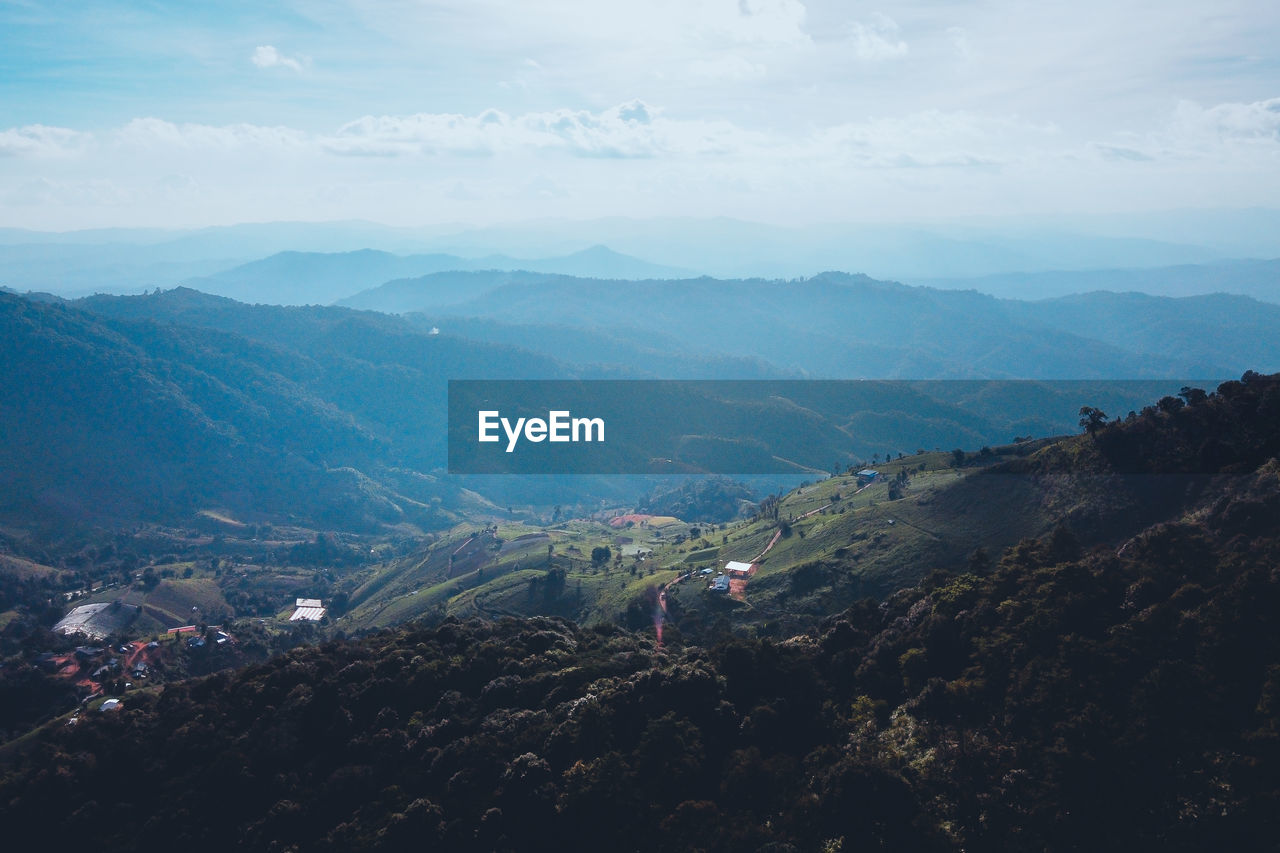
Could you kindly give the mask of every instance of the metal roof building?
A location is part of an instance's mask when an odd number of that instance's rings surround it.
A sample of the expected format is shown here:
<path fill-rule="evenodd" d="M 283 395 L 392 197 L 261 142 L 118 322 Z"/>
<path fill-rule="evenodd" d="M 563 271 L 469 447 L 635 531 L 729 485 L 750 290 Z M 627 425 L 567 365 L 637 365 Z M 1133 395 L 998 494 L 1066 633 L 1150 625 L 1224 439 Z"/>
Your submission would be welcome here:
<path fill-rule="evenodd" d="M 300 598 L 298 601 L 298 608 L 288 620 L 292 622 L 318 622 L 324 618 L 324 607 L 320 607 L 320 598 Z M 302 606 L 302 602 L 308 602 L 306 606 Z"/>

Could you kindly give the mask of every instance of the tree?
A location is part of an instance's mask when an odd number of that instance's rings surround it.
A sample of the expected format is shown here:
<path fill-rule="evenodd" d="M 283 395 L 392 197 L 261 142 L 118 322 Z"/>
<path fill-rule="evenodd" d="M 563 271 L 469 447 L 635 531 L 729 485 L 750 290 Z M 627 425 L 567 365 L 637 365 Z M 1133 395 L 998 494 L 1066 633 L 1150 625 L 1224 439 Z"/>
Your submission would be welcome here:
<path fill-rule="evenodd" d="M 591 558 L 593 566 L 598 567 L 602 566 L 609 562 L 612 556 L 612 550 L 607 546 L 597 546 L 592 549 L 591 554 Z"/>
<path fill-rule="evenodd" d="M 1080 427 L 1092 436 L 1107 420 L 1107 415 L 1101 410 L 1097 408 L 1089 406 L 1082 406 L 1079 411 L 1080 418 L 1079 423 Z"/>
<path fill-rule="evenodd" d="M 1205 402 L 1208 396 L 1203 389 L 1184 386 L 1179 392 L 1177 396 L 1183 398 L 1188 405 L 1196 405 Z"/>

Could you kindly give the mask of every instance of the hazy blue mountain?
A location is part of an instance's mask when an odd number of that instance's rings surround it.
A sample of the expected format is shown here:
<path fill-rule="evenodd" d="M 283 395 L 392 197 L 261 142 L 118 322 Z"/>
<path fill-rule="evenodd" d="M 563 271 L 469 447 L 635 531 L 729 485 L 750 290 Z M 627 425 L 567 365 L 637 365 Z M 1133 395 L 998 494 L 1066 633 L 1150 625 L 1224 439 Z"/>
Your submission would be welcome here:
<path fill-rule="evenodd" d="M 1217 364 L 1240 365 L 1251 363 L 1266 365 L 1269 371 L 1280 365 L 1280 305 L 1263 303 L 1249 297 L 1220 294 L 1174 298 L 1134 293 L 1096 292 L 1037 302 L 1006 302 L 1009 316 L 1028 319 L 1055 329 L 1069 331 L 1143 354 L 1180 355 L 1198 365 Z"/>
<path fill-rule="evenodd" d="M 402 256 L 370 249 L 342 253 L 282 252 L 204 277 L 187 280 L 186 285 L 204 292 L 251 303 L 300 305 L 307 304 L 329 304 L 360 290 L 384 282 L 438 271 L 465 268 L 470 262 L 450 254 Z"/>
<path fill-rule="evenodd" d="M 404 256 L 448 254 L 475 261 L 473 268 L 525 269 L 602 278 L 674 278 L 691 269 L 724 277 L 763 276 L 788 278 L 837 268 L 888 278 L 918 280 L 1102 269 L 1130 269 L 1220 262 L 1225 258 L 1277 257 L 1280 248 L 1272 223 L 1280 220 L 1276 211 L 1260 210 L 1161 218 L 1133 216 L 1110 220 L 986 220 L 971 224 L 845 223 L 781 226 L 722 218 L 607 218 L 583 221 L 551 220 L 480 227 L 449 223 L 425 227 L 395 227 L 366 222 L 258 223 L 196 229 L 98 229 L 61 233 L 0 229 L 0 281 L 18 290 L 45 290 L 66 296 L 93 292 L 132 292 L 175 285 L 282 252 L 341 253 L 371 250 Z M 1231 270 L 1221 289 L 1230 292 L 1254 292 L 1231 284 Z M 409 269 L 390 278 L 425 274 L 435 267 Z"/>
<path fill-rule="evenodd" d="M 606 244 L 617 250 L 668 265 L 701 270 L 720 277 L 813 275 L 829 269 L 852 270 L 878 277 L 907 278 L 976 276 L 1019 271 L 1161 266 L 1212 261 L 1229 255 L 1199 243 L 1126 236 L 1119 228 L 1114 235 L 1099 235 L 1072 228 L 1006 223 L 981 226 L 923 224 L 840 223 L 797 226 L 779 226 L 728 219 L 666 218 L 641 220 L 617 217 L 583 222 L 552 220 L 471 229 L 436 239 L 432 244 L 440 250 L 468 254 L 489 250 L 521 255 L 539 251 L 569 251 L 585 242 Z"/>
<path fill-rule="evenodd" d="M 796 280 L 691 280 L 646 282 L 639 289 L 625 283 L 560 276 L 472 273 L 442 275 L 389 283 L 346 301 L 351 305 L 393 312 L 424 311 L 448 326 L 448 314 L 503 323 L 578 327 L 603 334 L 658 335 L 677 341 L 682 352 L 762 359 L 781 368 L 823 377 L 916 378 L 1038 378 L 1077 379 L 1236 375 L 1252 363 L 1271 370 L 1277 355 L 1271 341 L 1280 337 L 1280 321 L 1252 299 L 1223 303 L 1223 314 L 1203 319 L 1199 303 L 1175 299 L 1163 303 L 1177 329 L 1197 329 L 1195 342 L 1153 333 L 1127 338 L 1122 330 L 1094 330 L 1087 317 L 1091 304 L 1108 311 L 1104 297 L 1086 297 L 1085 317 L 1073 318 L 1051 306 L 1002 300 L 970 291 L 944 291 L 837 273 Z M 1207 330 L 1229 328 L 1237 322 L 1257 333 L 1226 341 Z"/>
<path fill-rule="evenodd" d="M 344 300 L 378 284 L 439 272 L 480 270 L 527 271 L 570 274 L 608 279 L 639 279 L 688 275 L 687 271 L 651 264 L 639 259 L 619 254 L 601 245 L 558 258 L 518 259 L 496 254 L 472 259 L 449 254 L 400 255 L 368 249 L 342 253 L 284 252 L 184 283 L 193 288 L 245 302 L 288 305 L 348 303 Z"/>
<path fill-rule="evenodd" d="M 507 259 L 497 256 L 506 265 L 495 268 L 523 269 L 533 271 L 609 279 L 641 280 L 684 277 L 696 275 L 693 269 L 656 264 L 634 257 L 616 252 L 604 245 L 597 245 L 560 257 L 535 260 L 519 260 Z M 490 258 L 480 258 L 472 269 L 488 268 L 480 265 L 490 263 Z"/>
<path fill-rule="evenodd" d="M 1270 260 L 1232 260 L 1213 263 L 1137 269 L 1109 269 L 1011 273 L 973 278 L 912 278 L 911 283 L 943 289 L 971 289 L 1001 297 L 1021 299 L 1040 299 L 1103 291 L 1122 293 L 1134 292 L 1162 296 L 1189 296 L 1222 293 L 1246 295 L 1265 302 L 1280 303 L 1280 259 Z"/>
<path fill-rule="evenodd" d="M 17 290 L 43 290 L 70 297 L 100 292 L 135 293 L 156 287 L 169 288 L 191 278 L 203 277 L 280 251 L 343 252 L 370 249 L 402 253 L 426 251 L 431 237 L 456 230 L 457 226 L 405 229 L 364 222 L 336 222 L 316 223 L 278 222 L 189 229 L 96 229 L 68 232 L 38 232 L 19 229 L 0 229 L 0 281 Z"/>
<path fill-rule="evenodd" d="M 171 286 L 186 278 L 204 276 L 246 259 L 245 255 L 231 254 L 197 258 L 168 257 L 166 252 L 156 247 L 127 244 L 87 244 L 47 242 L 24 244 L 0 244 L 0 281 L 15 291 L 47 291 L 69 298 L 99 292 L 135 293 L 158 286 Z"/>
<path fill-rule="evenodd" d="M 523 271 L 486 270 L 482 271 L 450 271 L 429 274 L 417 277 L 393 280 L 337 301 L 337 306 L 388 313 L 431 312 L 470 301 L 503 287 L 524 285 L 540 287 L 555 281 L 558 277 L 552 274 Z"/>

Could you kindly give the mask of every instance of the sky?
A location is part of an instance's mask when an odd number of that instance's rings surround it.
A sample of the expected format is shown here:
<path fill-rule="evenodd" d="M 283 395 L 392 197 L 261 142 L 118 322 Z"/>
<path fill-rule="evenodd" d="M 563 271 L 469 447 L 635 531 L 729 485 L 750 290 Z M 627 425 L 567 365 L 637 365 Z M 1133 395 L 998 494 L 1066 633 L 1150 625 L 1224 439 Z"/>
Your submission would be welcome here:
<path fill-rule="evenodd" d="M 0 226 L 50 230 L 111 226 L 201 226 L 251 221 L 363 219 L 397 225 L 512 222 L 545 218 L 729 216 L 777 224 L 877 221 L 933 221 L 1271 206 L 1280 198 L 1280 5 L 1271 0 L 1161 0 L 830 2 L 826 0 L 524 0 L 325 0 L 289 2 L 0 2 Z"/>

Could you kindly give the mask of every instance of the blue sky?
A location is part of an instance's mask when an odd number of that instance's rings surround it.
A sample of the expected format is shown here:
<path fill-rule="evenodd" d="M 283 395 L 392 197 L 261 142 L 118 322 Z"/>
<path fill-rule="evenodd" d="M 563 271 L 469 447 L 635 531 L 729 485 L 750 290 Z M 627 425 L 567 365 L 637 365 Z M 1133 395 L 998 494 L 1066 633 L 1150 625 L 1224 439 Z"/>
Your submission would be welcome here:
<path fill-rule="evenodd" d="M 1214 207 L 1275 206 L 1280 188 L 1280 9 L 1274 2 L 843 2 L 756 0 L 471 2 L 40 3 L 0 0 L 0 225 L 52 229 L 116 225 L 200 225 L 278 219 L 368 219 L 396 224 L 509 221 L 545 217 L 727 215 L 772 222 L 953 219 Z"/>

